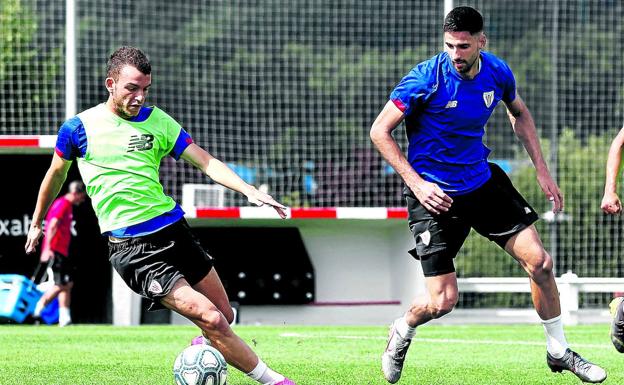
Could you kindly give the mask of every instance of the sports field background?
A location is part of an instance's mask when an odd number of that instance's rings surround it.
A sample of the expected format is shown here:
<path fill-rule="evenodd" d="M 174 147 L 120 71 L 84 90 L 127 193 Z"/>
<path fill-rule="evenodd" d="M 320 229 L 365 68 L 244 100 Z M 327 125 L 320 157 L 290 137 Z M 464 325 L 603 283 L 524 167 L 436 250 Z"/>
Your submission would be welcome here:
<path fill-rule="evenodd" d="M 585 0 L 474 0 L 320 1 L 286 0 L 241 1 L 141 0 L 129 3 L 116 0 L 75 0 L 77 112 L 104 101 L 107 93 L 102 83 L 106 59 L 114 48 L 126 44 L 142 47 L 152 60 L 154 83 L 147 103 L 164 108 L 188 130 L 196 142 L 229 163 L 245 180 L 257 186 L 264 185 L 276 199 L 292 207 L 403 207 L 401 179 L 383 161 L 367 137 L 370 125 L 387 100 L 392 89 L 413 66 L 442 50 L 442 25 L 445 4 L 474 6 L 484 14 L 488 49 L 506 60 L 514 72 L 520 93 L 533 114 L 549 165 L 567 199 L 565 216 L 536 224 L 546 247 L 553 256 L 558 276 L 570 270 L 582 277 L 619 277 L 624 275 L 621 235 L 623 218 L 605 216 L 600 209 L 606 157 L 610 142 L 622 124 L 624 113 L 624 39 L 624 3 L 620 1 Z M 65 115 L 65 0 L 0 0 L 0 123 L 0 135 L 55 134 Z M 499 106 L 487 126 L 486 142 L 493 150 L 490 158 L 499 162 L 538 213 L 545 213 L 550 206 L 538 186 L 528 157 L 513 133 L 503 107 Z M 457 259 L 457 272 L 462 277 L 495 277 L 524 276 L 524 272 L 501 249 L 472 234 Z M 166 160 L 160 168 L 165 191 L 179 201 L 184 183 L 211 183 L 185 163 Z M 529 307 L 529 296 L 490 294 L 460 297 L 459 307 Z M 581 307 L 605 308 L 613 293 L 581 294 Z M 248 204 L 240 194 L 226 193 L 225 207 Z M 406 145 L 402 128 L 395 134 L 400 144 Z"/>
<path fill-rule="evenodd" d="M 166 326 L 116 327 L 106 326 L 75 326 L 64 328 L 41 326 L 0 326 L 0 385 L 119 385 L 173 385 L 171 369 L 176 356 L 197 332 L 197 328 Z M 545 362 L 545 348 L 543 332 L 541 325 L 523 326 L 432 326 L 420 328 L 407 356 L 404 374 L 399 384 L 410 385 L 530 385 L 581 384 L 571 373 L 559 374 L 551 373 Z M 387 328 L 381 327 L 235 326 L 235 330 L 271 366 L 295 380 L 299 385 L 386 385 L 380 370 L 380 356 L 385 346 Z M 609 373 L 604 385 L 624 384 L 624 355 L 617 353 L 610 344 L 607 325 L 567 327 L 567 334 L 572 346 L 586 358 L 603 366 Z M 229 368 L 228 385 L 252 385 L 256 384 L 233 368 Z"/>
<path fill-rule="evenodd" d="M 276 0 L 253 1 L 76 0 L 77 111 L 101 102 L 107 97 L 102 83 L 107 55 L 121 44 L 142 47 L 152 59 L 155 80 L 147 103 L 163 107 L 189 131 L 196 142 L 229 163 L 249 184 L 264 185 L 276 199 L 292 207 L 403 207 L 400 178 L 383 162 L 368 139 L 369 126 L 386 101 L 394 85 L 416 64 L 441 50 L 445 0 L 356 0 L 334 1 Z M 606 217 L 599 209 L 609 143 L 622 125 L 624 111 L 624 2 L 599 0 L 455 0 L 452 4 L 476 6 L 485 16 L 488 50 L 506 59 L 516 76 L 518 89 L 533 114 L 547 160 L 566 198 L 565 216 L 536 224 L 546 247 L 554 257 L 557 276 L 570 270 L 582 277 L 624 277 L 623 217 Z M 0 325 L 0 385 L 172 384 L 171 367 L 176 356 L 197 332 L 193 327 L 167 326 L 121 327 L 78 325 L 67 328 Z M 65 113 L 65 0 L 0 0 L 0 135 L 55 135 Z M 420 329 L 408 354 L 402 384 L 480 385 L 485 384 L 580 384 L 572 374 L 552 374 L 546 365 L 542 325 L 525 326 L 427 326 Z M 379 359 L 385 345 L 386 327 L 235 326 L 238 332 L 269 365 L 293 378 L 300 385 L 383 385 Z M 549 210 L 527 156 L 512 131 L 500 106 L 487 126 L 487 143 L 518 189 L 541 214 Z M 566 328 L 569 341 L 584 357 L 606 368 L 608 377 L 604 384 L 624 385 L 624 358 L 610 345 L 607 324 Z M 472 234 L 456 261 L 459 277 L 526 276 L 520 267 L 499 248 Z M 501 293 L 462 293 L 459 308 L 523 308 L 531 305 L 529 294 Z M 168 158 L 160 168 L 165 191 L 179 201 L 184 183 L 210 183 L 197 170 Z M 581 308 L 605 309 L 614 293 L 581 293 Z M 244 375 L 231 368 L 229 385 L 254 385 Z M 242 196 L 226 195 L 226 206 L 246 205 Z M 404 132 L 398 129 L 397 141 L 405 146 Z M 0 209 L 0 218 L 8 218 L 5 207 Z M 26 260 L 23 254 L 3 257 Z"/>

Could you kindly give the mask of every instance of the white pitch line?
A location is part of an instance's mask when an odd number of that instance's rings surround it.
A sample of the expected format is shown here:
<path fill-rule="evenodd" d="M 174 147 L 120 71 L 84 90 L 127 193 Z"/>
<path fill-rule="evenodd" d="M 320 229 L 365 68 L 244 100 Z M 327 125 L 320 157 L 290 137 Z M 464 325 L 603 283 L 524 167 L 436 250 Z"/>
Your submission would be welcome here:
<path fill-rule="evenodd" d="M 420 342 L 441 343 L 446 344 L 450 343 L 457 344 L 486 345 L 500 345 L 511 346 L 515 345 L 534 346 L 545 346 L 545 342 L 531 341 L 521 341 L 511 340 L 507 341 L 487 340 L 474 340 L 434 338 L 425 338 L 415 337 L 414 341 Z M 331 338 L 344 339 L 367 340 L 385 340 L 388 338 L 381 336 L 329 335 L 309 335 L 297 333 L 283 333 L 279 336 L 287 338 Z M 577 347 L 595 349 L 613 349 L 609 344 L 589 344 L 575 343 L 572 347 Z"/>

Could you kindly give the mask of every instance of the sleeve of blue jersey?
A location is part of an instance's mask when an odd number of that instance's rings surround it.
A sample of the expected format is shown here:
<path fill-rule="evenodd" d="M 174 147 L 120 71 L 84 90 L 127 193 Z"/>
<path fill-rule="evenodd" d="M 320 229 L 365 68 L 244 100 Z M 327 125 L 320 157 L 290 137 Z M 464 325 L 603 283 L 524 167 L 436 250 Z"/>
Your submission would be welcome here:
<path fill-rule="evenodd" d="M 170 154 L 174 159 L 178 160 L 189 145 L 193 143 L 191 136 L 181 127 L 178 137 L 172 150 Z"/>
<path fill-rule="evenodd" d="M 504 74 L 504 89 L 502 97 L 503 102 L 507 104 L 513 102 L 516 97 L 516 83 L 515 78 L 511 69 L 507 64 L 507 63 L 501 60 L 502 65 L 501 67 Z"/>
<path fill-rule="evenodd" d="M 75 116 L 62 124 L 59 130 L 55 147 L 55 152 L 62 158 L 69 161 L 75 160 L 79 152 L 76 134 L 83 126 L 82 122 L 79 117 Z"/>
<path fill-rule="evenodd" d="M 390 96 L 390 100 L 407 116 L 421 103 L 428 92 L 429 87 L 427 86 L 428 82 L 423 73 L 415 68 L 405 76 L 393 90 Z"/>

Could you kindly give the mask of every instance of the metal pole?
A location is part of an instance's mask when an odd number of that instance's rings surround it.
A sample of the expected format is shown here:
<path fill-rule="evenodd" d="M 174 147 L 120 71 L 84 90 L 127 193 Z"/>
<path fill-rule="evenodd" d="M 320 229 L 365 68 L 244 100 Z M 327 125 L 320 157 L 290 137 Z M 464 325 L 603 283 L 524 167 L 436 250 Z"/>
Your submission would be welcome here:
<path fill-rule="evenodd" d="M 66 31 L 65 42 L 66 48 L 65 71 L 65 118 L 68 119 L 76 115 L 77 102 L 76 71 L 76 56 L 75 19 L 75 0 L 66 0 Z"/>
<path fill-rule="evenodd" d="M 444 0 L 444 11 L 443 9 L 444 15 L 444 19 L 448 14 L 453 8 L 454 2 L 454 0 Z M 444 35 L 441 31 L 442 36 L 441 40 L 443 43 L 444 39 Z M 443 48 L 441 49 L 444 49 L 444 45 L 442 45 Z"/>
<path fill-rule="evenodd" d="M 558 171 L 558 111 L 559 107 L 558 102 L 558 39 L 559 32 L 558 27 L 559 0 L 553 1 L 553 11 L 551 55 L 551 127 L 550 144 L 551 172 L 554 179 L 557 183 Z M 550 228 L 550 254 L 555 262 L 557 256 L 558 236 L 558 218 L 554 215 Z"/>
<path fill-rule="evenodd" d="M 453 0 L 444 0 L 444 14 L 445 18 L 446 16 L 453 8 Z"/>

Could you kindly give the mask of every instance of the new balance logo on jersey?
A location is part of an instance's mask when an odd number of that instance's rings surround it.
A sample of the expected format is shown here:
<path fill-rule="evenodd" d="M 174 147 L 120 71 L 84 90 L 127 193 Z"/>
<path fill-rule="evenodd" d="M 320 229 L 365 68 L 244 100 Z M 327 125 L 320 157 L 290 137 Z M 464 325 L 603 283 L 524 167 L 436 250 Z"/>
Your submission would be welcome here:
<path fill-rule="evenodd" d="M 150 134 L 144 134 L 140 135 L 132 135 L 130 141 L 128 145 L 128 152 L 139 151 L 144 151 L 149 150 L 153 148 L 153 144 L 154 136 Z"/>
<path fill-rule="evenodd" d="M 449 101 L 446 105 L 445 108 L 453 108 L 457 107 L 458 103 L 456 100 L 451 100 L 453 101 Z"/>

